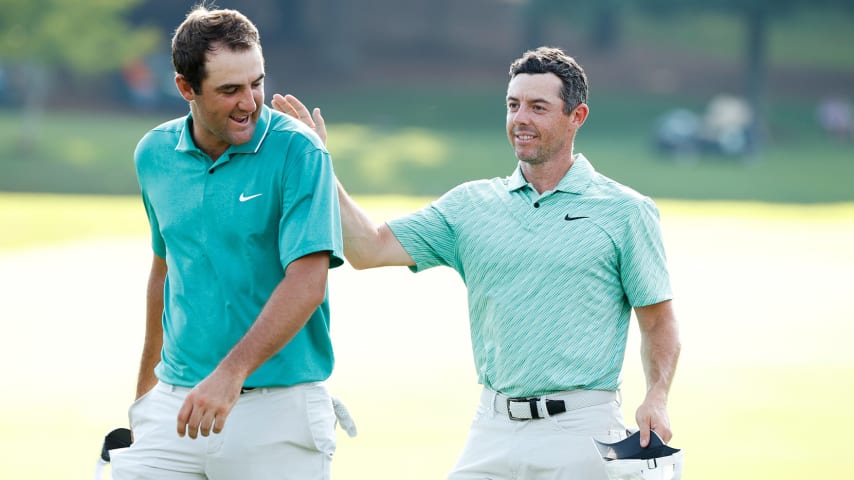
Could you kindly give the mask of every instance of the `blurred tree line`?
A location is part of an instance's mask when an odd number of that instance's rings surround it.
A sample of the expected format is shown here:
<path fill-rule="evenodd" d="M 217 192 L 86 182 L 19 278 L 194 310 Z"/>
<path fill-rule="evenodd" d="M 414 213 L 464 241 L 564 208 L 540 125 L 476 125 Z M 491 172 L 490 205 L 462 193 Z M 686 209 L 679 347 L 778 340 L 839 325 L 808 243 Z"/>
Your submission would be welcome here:
<path fill-rule="evenodd" d="M 731 16 L 742 25 L 744 42 L 742 47 L 744 80 L 743 94 L 753 113 L 749 136 L 760 140 L 764 113 L 764 97 L 768 67 L 768 44 L 769 26 L 776 18 L 796 14 L 800 11 L 823 6 L 832 8 L 847 13 L 854 12 L 854 0 L 599 0 L 595 2 L 568 2 L 564 0 L 527 0 L 523 5 L 523 35 L 525 46 L 542 45 L 544 26 L 553 16 L 582 16 L 590 26 L 589 33 L 591 43 L 601 52 L 609 52 L 617 48 L 623 40 L 622 20 L 630 13 L 659 18 L 668 18 L 675 21 L 703 12 L 723 13 Z"/>
<path fill-rule="evenodd" d="M 242 10 L 260 26 L 269 67 L 312 78 L 319 71 L 341 82 L 349 81 L 365 68 L 363 59 L 378 52 L 395 52 L 389 58 L 423 59 L 465 56 L 465 49 L 500 50 L 503 64 L 524 49 L 545 43 L 546 25 L 557 20 L 584 26 L 592 46 L 605 56 L 624 42 L 622 23 L 629 14 L 679 20 L 705 11 L 724 12 L 741 22 L 744 31 L 743 64 L 745 83 L 743 93 L 760 117 L 767 66 L 767 33 L 769 23 L 778 17 L 822 5 L 848 12 L 854 11 L 854 0 L 600 0 L 593 2 L 558 0 L 469 0 L 460 3 L 449 0 L 416 1 L 370 0 L 349 3 L 342 0 L 217 0 L 215 5 Z M 196 1 L 156 0 L 0 0 L 0 66 L 22 78 L 22 145 L 27 146 L 37 137 L 39 117 L 51 96 L 61 96 L 84 88 L 106 73 L 115 72 L 157 51 L 166 53 L 172 32 Z M 61 89 L 52 88 L 56 79 L 62 79 Z M 488 40 L 480 33 L 493 31 Z M 272 61 L 270 52 L 282 53 Z M 495 36 L 496 28 L 508 29 Z M 485 56 L 475 52 L 472 57 Z"/>
<path fill-rule="evenodd" d="M 0 66 L 13 70 L 23 87 L 19 92 L 24 95 L 19 101 L 23 106 L 20 139 L 20 146 L 24 152 L 31 149 L 38 136 L 41 115 L 45 108 L 58 71 L 67 70 L 83 78 L 93 78 L 97 75 L 120 69 L 131 57 L 153 50 L 161 35 L 155 27 L 131 27 L 127 16 L 137 0 L 0 0 Z M 62 89 L 66 94 L 74 94 L 70 89 Z"/>

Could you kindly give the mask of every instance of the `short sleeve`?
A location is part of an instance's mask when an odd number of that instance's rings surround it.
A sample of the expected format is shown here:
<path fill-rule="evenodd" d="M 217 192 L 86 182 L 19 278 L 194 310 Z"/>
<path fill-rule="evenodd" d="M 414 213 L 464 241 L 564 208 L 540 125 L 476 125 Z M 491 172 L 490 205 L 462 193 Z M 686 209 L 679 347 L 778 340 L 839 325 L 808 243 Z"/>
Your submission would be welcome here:
<path fill-rule="evenodd" d="M 459 271 L 456 244 L 456 233 L 453 227 L 453 220 L 462 202 L 460 198 L 461 189 L 457 188 L 445 194 L 441 198 L 420 210 L 408 215 L 389 221 L 388 226 L 415 263 L 410 269 L 415 272 L 438 266 L 449 266 Z"/>
<path fill-rule="evenodd" d="M 323 251 L 330 252 L 330 269 L 343 264 L 343 243 L 336 182 L 329 153 L 323 150 L 310 148 L 289 162 L 283 182 L 283 202 L 279 228 L 280 260 L 284 269 L 293 261 L 306 255 Z"/>
<path fill-rule="evenodd" d="M 627 221 L 620 250 L 620 274 L 626 296 L 633 307 L 652 305 L 672 298 L 672 293 L 659 221 L 659 212 L 653 201 L 646 196 L 637 205 L 636 210 L 628 215 Z"/>

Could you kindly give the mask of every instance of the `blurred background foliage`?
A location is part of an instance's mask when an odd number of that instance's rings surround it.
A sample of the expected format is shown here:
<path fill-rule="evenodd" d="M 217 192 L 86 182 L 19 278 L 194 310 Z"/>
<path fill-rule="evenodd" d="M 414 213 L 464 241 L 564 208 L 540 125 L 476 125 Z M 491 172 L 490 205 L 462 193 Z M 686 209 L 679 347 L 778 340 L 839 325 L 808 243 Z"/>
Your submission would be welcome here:
<path fill-rule="evenodd" d="M 601 171 L 654 197 L 810 202 L 854 201 L 854 134 L 851 130 L 850 105 L 854 90 L 854 0 L 778 1 L 601 0 L 597 2 L 545 0 L 391 1 L 219 0 L 217 6 L 242 10 L 260 27 L 267 65 L 267 93 L 294 93 L 311 106 L 321 106 L 330 127 L 330 146 L 338 175 L 352 193 L 436 195 L 467 179 L 508 175 L 516 162 L 505 138 L 503 102 L 509 63 L 527 48 L 543 44 L 561 46 L 584 65 L 591 83 L 591 114 L 575 145 Z M 0 191 L 114 194 L 137 193 L 131 158 L 136 141 L 150 128 L 187 110 L 175 91 L 169 55 L 171 33 L 195 2 L 168 0 L 0 0 L 0 169 Z M 737 132 L 740 142 L 724 144 L 684 132 L 688 125 L 705 121 L 716 98 L 738 99 L 749 110 Z M 840 129 L 824 121 L 824 107 L 836 107 L 836 118 L 848 121 Z M 683 137 L 664 141 L 668 125 L 679 127 Z"/>

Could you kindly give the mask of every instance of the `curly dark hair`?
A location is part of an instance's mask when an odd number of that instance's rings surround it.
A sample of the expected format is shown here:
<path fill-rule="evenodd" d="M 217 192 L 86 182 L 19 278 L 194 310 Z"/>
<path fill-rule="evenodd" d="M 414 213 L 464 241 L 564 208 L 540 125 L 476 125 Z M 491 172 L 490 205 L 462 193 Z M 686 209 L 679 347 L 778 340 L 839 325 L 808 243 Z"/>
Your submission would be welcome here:
<path fill-rule="evenodd" d="M 203 3 L 194 7 L 176 30 L 172 40 L 172 60 L 176 73 L 183 75 L 195 93 L 201 93 L 201 85 L 207 74 L 205 66 L 207 53 L 223 47 L 233 51 L 243 51 L 256 46 L 260 49 L 260 35 L 255 25 L 244 15 L 236 10 L 224 9 L 211 10 Z"/>
<path fill-rule="evenodd" d="M 575 59 L 556 47 L 540 47 L 533 50 L 529 50 L 511 64 L 509 74 L 511 79 L 519 74 L 537 74 L 552 73 L 559 77 L 563 86 L 560 93 L 560 97 L 564 102 L 564 112 L 568 114 L 581 103 L 586 103 L 588 95 L 588 83 L 586 75 L 582 67 L 577 63 Z"/>

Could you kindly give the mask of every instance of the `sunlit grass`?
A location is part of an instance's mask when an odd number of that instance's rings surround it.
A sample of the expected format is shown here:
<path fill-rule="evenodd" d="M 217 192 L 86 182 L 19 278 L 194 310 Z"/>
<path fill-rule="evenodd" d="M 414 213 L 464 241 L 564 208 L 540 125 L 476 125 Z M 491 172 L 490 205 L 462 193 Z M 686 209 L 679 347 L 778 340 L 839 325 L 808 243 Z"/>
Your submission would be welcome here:
<path fill-rule="evenodd" d="M 854 267 L 854 204 L 802 205 L 726 202 L 690 202 L 660 199 L 662 223 L 676 294 L 675 304 L 681 325 L 683 352 L 670 401 L 675 446 L 685 449 L 687 478 L 698 480 L 845 478 L 854 477 L 854 465 L 847 461 L 846 438 L 854 426 L 854 414 L 839 401 L 854 396 L 854 353 L 849 344 L 854 335 L 854 309 L 850 301 L 850 275 Z M 0 352 L 7 382 L 16 392 L 0 399 L 0 450 L 8 453 L 0 467 L 0 478 L 90 478 L 104 433 L 126 422 L 125 412 L 133 390 L 141 338 L 145 276 L 150 253 L 143 209 L 136 197 L 43 196 L 0 194 L 0 221 L 5 227 L 0 248 L 0 288 L 3 292 L 3 321 L 12 338 Z M 392 479 L 431 480 L 444 477 L 462 447 L 478 394 L 468 337 L 464 286 L 450 269 L 433 269 L 414 276 L 404 268 L 355 271 L 345 265 L 329 274 L 337 364 L 329 388 L 350 407 L 361 433 L 353 440 L 339 430 L 339 449 L 333 464 L 334 478 L 343 480 Z M 629 425 L 645 388 L 638 352 L 638 333 L 633 325 L 624 371 L 623 412 Z M 425 206 L 430 197 L 356 197 L 378 221 Z M 45 448 L 50 448 L 51 462 L 43 462 Z"/>
<path fill-rule="evenodd" d="M 5 226 L 3 235 L 0 235 L 0 252 L 28 247 L 65 242 L 83 239 L 135 235 L 144 235 L 147 231 L 147 222 L 140 198 L 129 196 L 85 196 L 0 193 L 0 224 Z"/>

